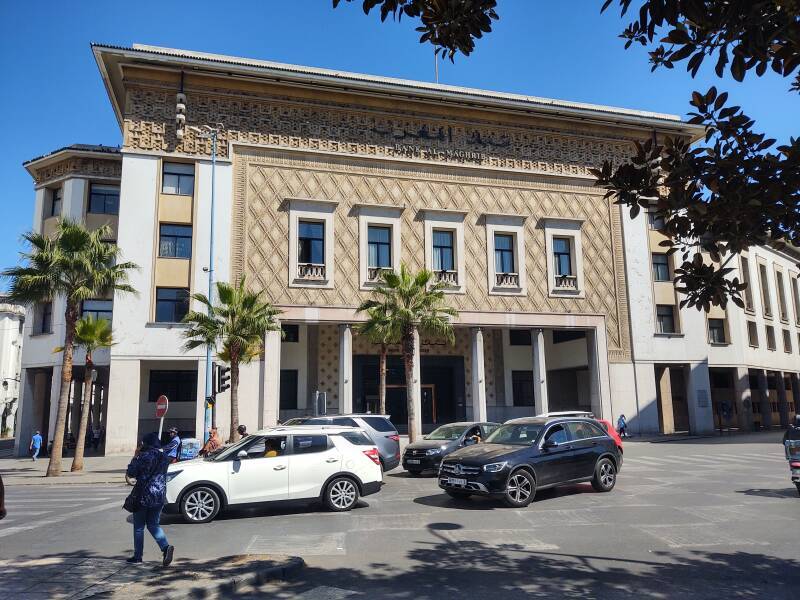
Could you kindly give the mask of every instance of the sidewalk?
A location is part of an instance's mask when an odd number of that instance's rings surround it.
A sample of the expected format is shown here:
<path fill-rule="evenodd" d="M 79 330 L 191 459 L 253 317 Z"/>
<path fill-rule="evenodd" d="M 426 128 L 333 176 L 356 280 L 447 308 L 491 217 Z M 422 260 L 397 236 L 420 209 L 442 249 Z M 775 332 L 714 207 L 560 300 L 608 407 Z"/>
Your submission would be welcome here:
<path fill-rule="evenodd" d="M 84 484 L 125 483 L 124 474 L 131 457 L 121 456 L 99 457 L 86 457 L 84 461 L 84 471 L 76 473 L 70 473 L 72 456 L 62 458 L 62 474 L 58 477 L 45 477 L 49 458 L 43 457 L 34 462 L 31 458 L 0 458 L 0 471 L 4 484 L 9 487 L 23 485 Z"/>
<path fill-rule="evenodd" d="M 0 597 L 18 600 L 80 599 L 99 598 L 132 600 L 150 598 L 195 598 L 228 597 L 243 585 L 290 577 L 302 568 L 304 564 L 301 558 L 278 555 L 243 555 L 224 557 L 206 561 L 177 559 L 169 568 L 162 568 L 159 563 L 149 562 L 128 565 L 123 559 L 63 554 L 38 558 L 24 558 L 0 561 Z"/>

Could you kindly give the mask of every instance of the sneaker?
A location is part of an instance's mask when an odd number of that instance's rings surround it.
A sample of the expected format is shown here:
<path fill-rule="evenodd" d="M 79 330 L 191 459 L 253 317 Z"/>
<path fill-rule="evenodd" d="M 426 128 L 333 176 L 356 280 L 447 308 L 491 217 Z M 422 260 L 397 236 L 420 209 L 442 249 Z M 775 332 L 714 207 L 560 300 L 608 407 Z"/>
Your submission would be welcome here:
<path fill-rule="evenodd" d="M 128 563 L 142 563 L 144 559 L 135 557 L 131 557 L 125 560 Z"/>
<path fill-rule="evenodd" d="M 168 545 L 166 549 L 164 550 L 163 555 L 163 559 L 162 564 L 165 568 L 170 565 L 173 559 L 174 550 L 174 546 Z"/>

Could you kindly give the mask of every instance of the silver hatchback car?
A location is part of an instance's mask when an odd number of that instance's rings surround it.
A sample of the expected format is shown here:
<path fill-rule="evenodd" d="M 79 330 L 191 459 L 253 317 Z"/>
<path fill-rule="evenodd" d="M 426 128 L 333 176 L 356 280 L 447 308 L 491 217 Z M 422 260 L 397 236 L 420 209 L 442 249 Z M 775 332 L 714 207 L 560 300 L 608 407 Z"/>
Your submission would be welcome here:
<path fill-rule="evenodd" d="M 401 460 L 399 435 L 397 430 L 390 420 L 390 415 L 366 414 L 352 414 L 348 415 L 336 415 L 312 417 L 302 422 L 302 425 L 327 425 L 359 427 L 369 435 L 377 447 L 379 452 L 381 465 L 384 471 L 388 471 L 397 467 Z"/>

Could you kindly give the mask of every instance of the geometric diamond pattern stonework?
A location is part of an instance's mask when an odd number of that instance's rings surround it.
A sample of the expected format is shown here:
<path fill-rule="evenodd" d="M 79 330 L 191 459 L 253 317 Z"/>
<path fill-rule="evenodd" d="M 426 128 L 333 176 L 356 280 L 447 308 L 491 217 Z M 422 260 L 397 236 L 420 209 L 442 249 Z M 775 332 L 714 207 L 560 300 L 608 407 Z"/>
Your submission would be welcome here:
<path fill-rule="evenodd" d="M 370 294 L 359 289 L 357 203 L 403 206 L 401 260 L 415 270 L 424 267 L 424 225 L 421 212 L 427 208 L 467 210 L 464 221 L 466 286 L 464 294 L 448 296 L 449 302 L 460 311 L 525 312 L 572 314 L 603 314 L 606 318 L 610 359 L 624 360 L 628 356 L 627 308 L 621 270 L 619 211 L 592 188 L 557 186 L 510 174 L 486 171 L 477 176 L 460 168 L 419 165 L 376 166 L 375 161 L 308 156 L 276 150 L 241 148 L 234 155 L 234 230 L 232 252 L 234 275 L 244 273 L 252 286 L 264 290 L 270 301 L 278 305 L 355 306 Z M 289 238 L 288 200 L 296 197 L 337 201 L 334 219 L 335 256 L 335 285 L 334 289 L 288 288 Z M 489 296 L 487 292 L 485 212 L 527 215 L 525 225 L 527 296 Z M 548 296 L 545 236 L 541 218 L 557 216 L 585 219 L 582 228 L 585 298 L 552 298 Z"/>

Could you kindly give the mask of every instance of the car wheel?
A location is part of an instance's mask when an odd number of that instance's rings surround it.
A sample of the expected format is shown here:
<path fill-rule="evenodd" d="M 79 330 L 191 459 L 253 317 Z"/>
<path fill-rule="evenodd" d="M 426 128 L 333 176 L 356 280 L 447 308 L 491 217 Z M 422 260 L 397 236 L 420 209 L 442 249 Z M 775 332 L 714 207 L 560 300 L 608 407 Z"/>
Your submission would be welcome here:
<path fill-rule="evenodd" d="M 614 488 L 616 481 L 616 476 L 617 472 L 614 464 L 609 458 L 603 458 L 596 464 L 594 476 L 592 482 L 592 487 L 599 492 L 609 492 Z"/>
<path fill-rule="evenodd" d="M 346 477 L 340 477 L 331 481 L 326 488 L 324 499 L 326 505 L 331 511 L 338 512 L 348 511 L 352 509 L 358 501 L 359 495 L 358 487 L 354 481 Z"/>
<path fill-rule="evenodd" d="M 445 490 L 447 495 L 454 499 L 461 500 L 465 500 L 470 498 L 471 494 L 465 492 L 452 490 Z"/>
<path fill-rule="evenodd" d="M 521 508 L 527 506 L 533 500 L 536 490 L 536 485 L 533 477 L 527 470 L 521 469 L 511 473 L 506 484 L 506 488 L 503 499 L 506 505 L 513 508 Z"/>
<path fill-rule="evenodd" d="M 213 488 L 206 486 L 200 486 L 192 489 L 183 495 L 180 504 L 180 509 L 183 516 L 187 522 L 195 524 L 206 523 L 214 519 L 218 513 L 221 507 L 221 503 L 219 495 Z"/>

